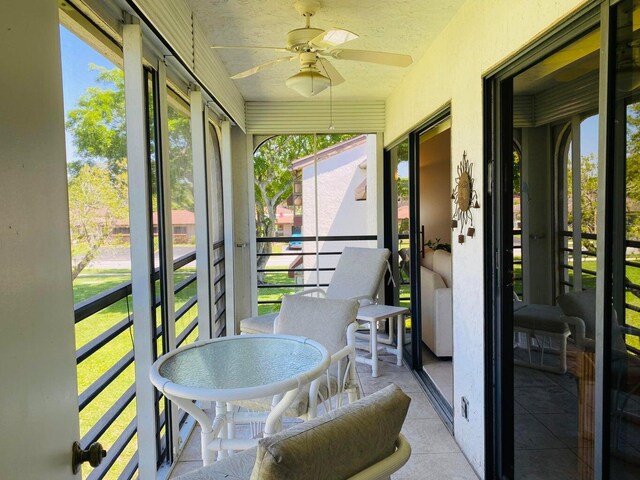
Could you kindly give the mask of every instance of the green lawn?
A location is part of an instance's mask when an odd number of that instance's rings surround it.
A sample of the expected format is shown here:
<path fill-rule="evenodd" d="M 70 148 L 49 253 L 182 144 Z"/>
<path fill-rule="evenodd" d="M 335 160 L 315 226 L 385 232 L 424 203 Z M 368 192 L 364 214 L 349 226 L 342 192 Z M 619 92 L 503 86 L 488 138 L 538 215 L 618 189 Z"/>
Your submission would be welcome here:
<path fill-rule="evenodd" d="M 80 364 L 77 369 L 78 383 L 78 391 L 82 392 L 132 349 L 135 336 L 132 327 L 120 334 Z M 80 413 L 80 424 L 81 436 L 87 433 L 129 387 L 133 384 L 135 379 L 134 362 L 130 365 Z M 132 310 L 131 297 L 120 301 L 76 325 L 76 349 L 81 347 L 127 317 L 127 312 Z M 74 299 L 76 303 L 130 280 L 130 273 L 125 270 L 86 270 L 74 281 Z M 135 398 L 99 440 L 108 450 L 135 415 Z M 116 478 L 137 449 L 135 437 L 105 478 Z M 175 307 L 176 311 L 190 298 L 196 293 L 197 286 L 195 282 L 175 296 Z M 180 333 L 197 314 L 197 304 L 176 323 L 176 336 Z M 195 272 L 195 267 L 184 267 L 175 273 L 175 284 Z M 197 336 L 197 327 L 187 338 L 186 343 L 193 341 Z M 92 470 L 89 466 L 82 471 L 84 477 Z M 158 324 L 161 318 L 159 307 L 156 313 Z M 161 349 L 160 339 L 157 347 Z"/>

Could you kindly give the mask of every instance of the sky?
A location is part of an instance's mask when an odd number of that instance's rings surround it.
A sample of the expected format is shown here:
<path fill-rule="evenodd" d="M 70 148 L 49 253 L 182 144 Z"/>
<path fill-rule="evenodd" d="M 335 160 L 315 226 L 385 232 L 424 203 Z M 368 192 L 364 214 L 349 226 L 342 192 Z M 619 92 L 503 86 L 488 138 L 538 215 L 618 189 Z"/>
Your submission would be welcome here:
<path fill-rule="evenodd" d="M 80 96 L 88 87 L 98 85 L 96 81 L 97 72 L 90 69 L 88 65 L 93 64 L 110 69 L 116 66 L 64 27 L 60 25 L 60 32 L 62 67 L 65 119 L 68 112 L 75 107 Z M 66 139 L 67 157 L 68 161 L 76 160 L 77 155 L 70 135 L 67 131 Z"/>

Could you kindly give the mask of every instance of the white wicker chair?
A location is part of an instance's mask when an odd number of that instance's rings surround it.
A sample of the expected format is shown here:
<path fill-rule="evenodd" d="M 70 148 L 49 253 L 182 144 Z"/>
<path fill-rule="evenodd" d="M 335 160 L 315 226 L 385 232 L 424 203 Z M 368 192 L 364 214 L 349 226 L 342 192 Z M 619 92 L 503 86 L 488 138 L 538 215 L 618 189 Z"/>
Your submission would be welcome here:
<path fill-rule="evenodd" d="M 387 479 L 407 462 L 411 454 L 411 446 L 400 432 L 411 399 L 396 386 L 390 385 L 384 389 L 342 408 L 321 417 L 294 426 L 270 437 L 260 440 L 258 446 L 177 478 L 176 480 L 273 480 L 285 478 L 292 480 L 376 480 Z"/>
<path fill-rule="evenodd" d="M 356 300 L 334 300 L 302 296 L 285 296 L 283 300 L 282 308 L 274 326 L 274 333 L 307 337 L 320 343 L 326 348 L 331 356 L 331 365 L 326 374 L 311 383 L 308 388 L 303 388 L 284 415 L 288 417 L 297 417 L 305 420 L 316 417 L 319 402 L 327 412 L 343 405 L 345 395 L 350 403 L 358 399 L 360 395 L 355 367 L 355 331 L 357 327 L 356 316 L 359 304 Z M 234 405 L 257 411 L 268 411 L 272 405 L 272 398 L 263 398 L 254 400 L 239 402 Z"/>
<path fill-rule="evenodd" d="M 313 288 L 298 293 L 295 295 L 312 295 L 334 299 L 357 299 L 362 306 L 375 303 L 378 290 L 388 264 L 387 260 L 390 254 L 389 249 L 345 247 L 341 255 L 329 285 L 326 290 L 319 288 Z M 242 333 L 273 333 L 273 326 L 278 312 L 243 319 L 240 323 L 240 329 Z"/>

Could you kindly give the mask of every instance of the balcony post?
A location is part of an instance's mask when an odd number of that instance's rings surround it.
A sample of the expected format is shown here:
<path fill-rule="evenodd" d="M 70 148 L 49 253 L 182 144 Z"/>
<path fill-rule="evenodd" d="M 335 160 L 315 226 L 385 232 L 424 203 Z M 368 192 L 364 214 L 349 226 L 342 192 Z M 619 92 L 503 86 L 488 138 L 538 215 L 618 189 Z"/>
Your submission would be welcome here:
<path fill-rule="evenodd" d="M 207 175 L 211 170 L 211 166 L 206 164 L 205 145 L 205 128 L 202 93 L 199 89 L 195 89 L 190 92 L 191 122 L 194 198 L 195 210 L 196 236 L 198 325 L 199 340 L 212 338 L 213 334 L 212 327 L 211 300 L 213 294 L 211 276 L 211 260 L 213 256 L 208 210 L 208 188 Z"/>
<path fill-rule="evenodd" d="M 233 186 L 231 139 L 231 125 L 228 119 L 224 119 L 221 123 L 221 136 L 220 141 L 221 153 L 223 189 L 224 221 L 225 263 L 225 283 L 226 335 L 236 335 L 235 305 L 235 292 L 234 288 L 235 274 L 235 250 Z"/>
<path fill-rule="evenodd" d="M 151 289 L 152 261 L 152 253 L 149 239 L 150 223 L 148 204 L 149 192 L 146 147 L 147 138 L 145 124 L 146 113 L 143 84 L 144 80 L 142 57 L 142 39 L 139 19 L 126 14 L 123 27 L 126 121 L 128 168 L 128 180 L 133 306 L 135 338 L 134 350 L 135 358 L 136 405 L 139 470 L 140 480 L 154 479 L 156 475 L 156 433 L 155 392 L 148 375 L 153 359 L 154 345 L 152 317 L 153 293 Z"/>

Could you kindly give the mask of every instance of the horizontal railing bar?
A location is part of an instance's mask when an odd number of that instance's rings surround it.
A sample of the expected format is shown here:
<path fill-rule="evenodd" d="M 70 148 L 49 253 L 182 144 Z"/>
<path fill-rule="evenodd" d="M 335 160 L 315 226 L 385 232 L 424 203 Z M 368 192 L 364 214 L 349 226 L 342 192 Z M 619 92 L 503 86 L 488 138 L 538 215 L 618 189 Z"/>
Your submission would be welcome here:
<path fill-rule="evenodd" d="M 319 241 L 372 241 L 377 240 L 377 235 L 356 235 L 334 236 L 309 236 L 268 237 L 260 237 L 256 238 L 256 243 L 287 243 L 292 241 L 295 242 L 302 242 Z"/>
<path fill-rule="evenodd" d="M 597 276 L 597 272 L 592 270 L 586 269 L 583 268 L 581 271 L 583 273 L 585 273 L 593 276 Z"/>
<path fill-rule="evenodd" d="M 625 308 L 636 312 L 640 312 L 640 307 L 632 304 L 626 303 L 625 304 Z"/>
<path fill-rule="evenodd" d="M 273 288 L 293 288 L 320 287 L 327 287 L 329 284 L 318 284 L 320 285 L 314 284 L 262 284 L 257 286 L 258 289 Z"/>
<path fill-rule="evenodd" d="M 292 272 L 305 272 L 310 271 L 308 272 L 323 271 L 335 271 L 335 267 L 331 268 L 331 267 L 318 268 L 320 269 L 312 268 L 303 268 L 297 269 L 299 268 L 287 269 L 283 268 L 269 269 L 257 269 L 258 274 L 259 273 Z"/>
<path fill-rule="evenodd" d="M 221 281 L 225 279 L 225 273 L 223 272 L 222 274 L 215 278 L 213 284 L 214 286 L 221 282 Z"/>
<path fill-rule="evenodd" d="M 223 290 L 217 294 L 214 300 L 214 305 L 218 305 L 217 304 L 221 299 L 225 297 L 225 291 Z"/>
<path fill-rule="evenodd" d="M 102 293 L 95 295 L 75 305 L 74 310 L 74 315 L 76 324 L 94 314 L 108 307 L 130 295 L 132 291 L 131 286 L 131 282 L 127 281 Z"/>
<path fill-rule="evenodd" d="M 198 323 L 198 320 L 197 315 L 187 326 L 176 338 L 176 347 L 180 347 L 190 333 L 194 330 Z"/>
<path fill-rule="evenodd" d="M 134 399 L 136 395 L 136 387 L 133 383 L 123 394 L 82 438 L 81 441 L 82 448 L 87 448 L 101 437 L 104 433 L 115 421 L 118 417 Z"/>
<path fill-rule="evenodd" d="M 299 256 L 332 255 L 340 255 L 343 253 L 341 252 L 298 252 L 294 253 L 284 252 L 275 252 L 271 253 L 258 253 L 255 255 L 259 257 L 280 256 L 290 256 L 294 255 Z"/>
<path fill-rule="evenodd" d="M 133 419 L 118 438 L 111 446 L 108 450 L 106 455 L 101 464 L 97 467 L 88 475 L 87 480 L 100 480 L 105 477 L 105 476 L 127 446 L 137 431 L 137 419 L 135 416 Z"/>
<path fill-rule="evenodd" d="M 134 354 L 133 350 L 130 350 L 115 364 L 80 394 L 78 398 L 79 404 L 79 411 L 81 411 L 119 375 L 123 371 L 134 361 Z"/>
<path fill-rule="evenodd" d="M 561 267 L 565 269 L 572 270 L 575 268 L 571 265 L 566 264 L 562 263 L 561 262 L 560 267 Z"/>
<path fill-rule="evenodd" d="M 637 355 L 640 356 L 640 349 L 637 348 L 627 344 L 626 347 L 628 351 L 632 352 Z"/>
<path fill-rule="evenodd" d="M 215 322 L 217 321 L 225 314 L 226 310 L 224 307 L 218 314 L 216 314 L 214 321 Z"/>
<path fill-rule="evenodd" d="M 222 256 L 214 260 L 213 265 L 215 267 L 224 262 L 225 258 L 226 257 Z"/>
<path fill-rule="evenodd" d="M 197 296 L 193 296 L 179 308 L 176 312 L 175 316 L 175 320 L 176 322 L 186 314 L 197 302 Z"/>
<path fill-rule="evenodd" d="M 196 260 L 196 252 L 194 249 L 194 251 L 186 254 L 174 260 L 173 266 L 174 270 L 175 271 L 184 266 Z M 159 272 L 159 269 L 155 270 Z"/>
<path fill-rule="evenodd" d="M 186 288 L 190 285 L 197 280 L 197 273 L 193 273 L 177 284 L 175 287 L 174 293 L 177 294 Z"/>
<path fill-rule="evenodd" d="M 568 286 L 573 287 L 573 283 L 562 280 L 558 283 L 562 284 L 560 285 L 564 285 Z"/>
<path fill-rule="evenodd" d="M 213 248 L 214 250 L 220 248 L 224 247 L 224 240 L 219 240 L 221 241 L 216 242 L 213 244 Z"/>
<path fill-rule="evenodd" d="M 640 263 L 628 260 L 626 262 L 625 260 L 625 265 L 628 266 L 640 268 Z"/>
<path fill-rule="evenodd" d="M 118 480 L 124 479 L 125 480 L 131 480 L 134 476 L 138 468 L 138 455 L 137 450 L 129 461 L 124 469 L 119 476 Z"/>
<path fill-rule="evenodd" d="M 593 257 L 597 257 L 597 253 L 585 250 L 581 251 L 581 254 L 585 256 Z"/>
<path fill-rule="evenodd" d="M 76 355 L 76 363 L 79 364 L 112 340 L 125 331 L 132 325 L 132 315 L 131 318 L 126 317 L 122 320 L 77 350 Z"/>

